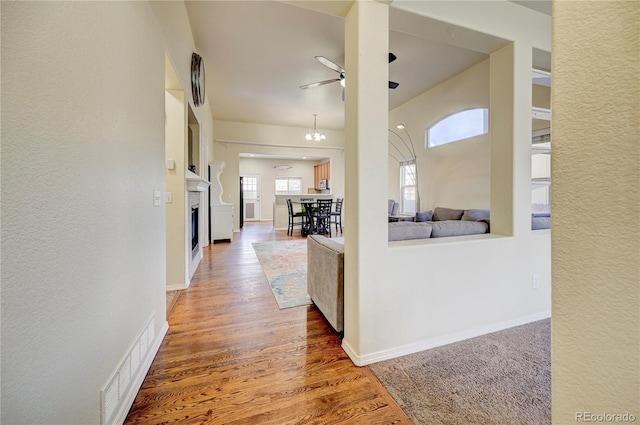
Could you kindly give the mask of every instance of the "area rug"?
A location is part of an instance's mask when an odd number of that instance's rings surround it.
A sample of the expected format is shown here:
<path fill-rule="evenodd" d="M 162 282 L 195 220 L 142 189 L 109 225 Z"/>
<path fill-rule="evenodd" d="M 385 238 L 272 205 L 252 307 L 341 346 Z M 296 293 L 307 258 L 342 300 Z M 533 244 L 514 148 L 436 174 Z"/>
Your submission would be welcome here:
<path fill-rule="evenodd" d="M 444 425 L 512 425 L 542 425 L 551 423 L 551 387 L 550 318 L 520 326 L 394 359 L 370 365 L 370 368 L 415 424 Z"/>
<path fill-rule="evenodd" d="M 294 241 L 280 241 L 253 243 L 253 247 L 262 267 L 280 309 L 312 304 L 307 291 L 307 240 L 296 240 Z"/>

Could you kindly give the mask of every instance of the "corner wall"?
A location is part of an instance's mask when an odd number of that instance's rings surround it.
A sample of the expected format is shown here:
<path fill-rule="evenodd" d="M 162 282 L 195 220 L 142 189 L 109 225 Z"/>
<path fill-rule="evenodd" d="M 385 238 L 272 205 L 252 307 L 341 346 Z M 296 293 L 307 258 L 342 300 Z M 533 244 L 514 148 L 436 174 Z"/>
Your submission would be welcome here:
<path fill-rule="evenodd" d="M 500 90 L 500 85 L 492 85 L 490 94 L 503 107 L 511 105 L 506 115 L 492 124 L 491 141 L 505 148 L 500 152 L 491 151 L 492 225 L 505 229 L 505 236 L 490 235 L 420 241 L 381 242 L 377 235 L 351 237 L 350 230 L 345 239 L 345 336 L 343 346 L 355 364 L 363 365 L 497 330 L 548 317 L 551 303 L 550 232 L 530 232 L 530 197 L 531 79 L 532 47 L 550 51 L 550 18 L 508 2 L 469 2 L 463 15 L 455 2 L 415 2 L 399 0 L 393 6 L 432 18 L 484 32 L 514 42 L 492 53 L 491 74 L 505 72 L 506 90 Z M 375 225 L 376 216 L 369 210 L 380 202 L 377 193 L 358 196 L 358 203 L 346 217 L 347 224 L 363 222 L 371 228 L 385 226 L 383 215 Z M 349 175 L 362 181 L 378 181 L 374 170 L 361 163 L 352 162 L 357 169 Z M 493 179 L 494 173 L 508 180 L 504 190 Z M 540 276 L 540 288 L 533 289 L 532 280 L 534 273 Z M 346 120 L 349 126 L 358 124 L 358 118 Z M 383 252 L 374 244 L 385 243 Z M 494 203 L 494 191 L 501 199 Z M 348 32 L 353 23 L 346 19 Z M 363 48 L 354 52 L 364 56 Z M 386 103 L 381 95 L 376 101 Z"/>

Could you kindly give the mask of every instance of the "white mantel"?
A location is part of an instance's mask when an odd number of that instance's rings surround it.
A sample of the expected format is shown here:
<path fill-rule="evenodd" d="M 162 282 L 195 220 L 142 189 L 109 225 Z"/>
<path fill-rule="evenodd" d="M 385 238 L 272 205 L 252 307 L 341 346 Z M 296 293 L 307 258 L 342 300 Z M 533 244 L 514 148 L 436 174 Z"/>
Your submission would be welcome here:
<path fill-rule="evenodd" d="M 207 190 L 210 185 L 210 182 L 202 178 L 196 174 L 188 170 L 185 172 L 185 176 L 187 184 L 187 190 L 191 192 L 203 192 Z"/>

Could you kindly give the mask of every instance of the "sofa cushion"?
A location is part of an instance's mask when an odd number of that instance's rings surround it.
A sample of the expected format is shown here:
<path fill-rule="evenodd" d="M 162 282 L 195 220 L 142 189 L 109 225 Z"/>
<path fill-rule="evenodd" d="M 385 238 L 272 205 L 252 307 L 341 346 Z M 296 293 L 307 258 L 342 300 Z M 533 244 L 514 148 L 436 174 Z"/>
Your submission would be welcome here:
<path fill-rule="evenodd" d="M 551 217 L 551 216 L 550 212 L 532 212 L 532 217 Z"/>
<path fill-rule="evenodd" d="M 398 214 L 399 208 L 399 203 L 396 201 L 392 199 L 389 199 L 388 202 L 388 215 L 394 216 Z"/>
<path fill-rule="evenodd" d="M 476 221 L 490 218 L 490 210 L 486 209 L 468 209 L 464 211 L 461 220 L 466 221 Z"/>
<path fill-rule="evenodd" d="M 489 227 L 486 222 L 478 221 L 445 220 L 447 221 L 437 221 L 431 222 L 432 229 L 431 236 L 433 238 L 455 236 L 482 234 L 487 233 Z"/>
<path fill-rule="evenodd" d="M 551 227 L 551 218 L 549 217 L 540 217 L 532 216 L 531 223 L 531 230 L 550 229 Z"/>
<path fill-rule="evenodd" d="M 460 220 L 465 210 L 460 209 L 456 209 L 437 207 L 433 211 L 433 220 L 435 221 L 456 220 Z"/>
<path fill-rule="evenodd" d="M 417 212 L 415 216 L 415 221 L 418 222 L 432 221 L 433 219 L 433 211 L 429 210 L 430 211 L 425 211 Z"/>
<path fill-rule="evenodd" d="M 416 239 L 428 239 L 431 235 L 431 223 L 423 222 L 402 222 L 388 223 L 388 241 L 396 241 Z"/>

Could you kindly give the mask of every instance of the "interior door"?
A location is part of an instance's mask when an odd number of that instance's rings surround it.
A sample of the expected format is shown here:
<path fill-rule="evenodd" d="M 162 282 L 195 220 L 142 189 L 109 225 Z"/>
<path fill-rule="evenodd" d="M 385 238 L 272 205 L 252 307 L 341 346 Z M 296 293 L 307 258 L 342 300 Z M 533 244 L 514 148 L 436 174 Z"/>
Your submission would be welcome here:
<path fill-rule="evenodd" d="M 243 204 L 243 221 L 260 221 L 260 175 L 242 175 L 242 182 L 243 188 L 242 190 L 244 199 Z"/>

